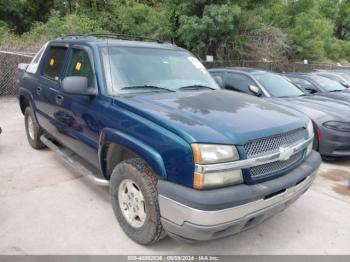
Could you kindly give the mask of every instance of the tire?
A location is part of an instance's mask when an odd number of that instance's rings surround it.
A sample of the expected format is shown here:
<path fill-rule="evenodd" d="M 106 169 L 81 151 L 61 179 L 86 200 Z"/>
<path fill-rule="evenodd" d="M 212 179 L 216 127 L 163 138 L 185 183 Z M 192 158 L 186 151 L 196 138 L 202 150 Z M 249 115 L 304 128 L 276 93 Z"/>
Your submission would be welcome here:
<path fill-rule="evenodd" d="M 26 107 L 24 117 L 25 124 L 25 128 L 28 141 L 32 148 L 36 149 L 40 149 L 45 148 L 45 145 L 41 142 L 40 137 L 43 133 L 43 132 L 39 125 L 38 124 L 33 112 L 32 111 L 30 107 Z"/>
<path fill-rule="evenodd" d="M 156 177 L 146 163 L 140 159 L 130 159 L 122 162 L 115 167 L 112 173 L 110 181 L 110 192 L 112 196 L 112 204 L 115 215 L 121 227 L 130 238 L 139 244 L 148 245 L 152 244 L 165 237 L 166 235 L 161 224 L 159 206 L 158 202 L 157 181 Z M 138 214 L 142 214 L 138 217 L 137 215 L 130 223 L 130 219 L 126 214 L 127 211 L 122 211 L 122 209 L 133 210 Z M 128 201 L 129 192 L 131 195 L 133 191 L 135 194 L 131 196 L 132 200 L 132 205 L 125 204 L 125 199 Z M 145 199 L 141 205 L 140 203 L 140 198 Z M 126 190 L 124 186 L 132 188 L 130 190 Z M 145 216 L 142 216 L 144 210 Z M 142 197 L 139 196 L 141 191 Z M 140 209 L 135 209 L 140 206 Z"/>

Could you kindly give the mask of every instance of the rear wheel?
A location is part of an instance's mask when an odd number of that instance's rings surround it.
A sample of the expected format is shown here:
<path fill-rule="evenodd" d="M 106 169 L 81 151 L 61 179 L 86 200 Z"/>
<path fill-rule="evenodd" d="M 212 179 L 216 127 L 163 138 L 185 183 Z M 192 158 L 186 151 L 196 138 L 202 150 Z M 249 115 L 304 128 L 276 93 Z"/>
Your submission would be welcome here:
<path fill-rule="evenodd" d="M 157 180 L 150 168 L 140 159 L 131 159 L 122 162 L 115 167 L 111 176 L 110 185 L 110 190 L 112 197 L 113 210 L 120 225 L 126 234 L 135 241 L 141 244 L 148 245 L 156 242 L 166 235 L 162 227 L 160 219 L 160 214 L 158 200 L 158 194 L 156 185 Z"/>
<path fill-rule="evenodd" d="M 31 146 L 35 149 L 41 149 L 45 147 L 45 145 L 41 142 L 40 137 L 43 133 L 42 129 L 40 127 L 37 122 L 35 117 L 30 107 L 25 108 L 25 115 L 24 113 L 25 121 L 25 127 L 28 141 Z"/>

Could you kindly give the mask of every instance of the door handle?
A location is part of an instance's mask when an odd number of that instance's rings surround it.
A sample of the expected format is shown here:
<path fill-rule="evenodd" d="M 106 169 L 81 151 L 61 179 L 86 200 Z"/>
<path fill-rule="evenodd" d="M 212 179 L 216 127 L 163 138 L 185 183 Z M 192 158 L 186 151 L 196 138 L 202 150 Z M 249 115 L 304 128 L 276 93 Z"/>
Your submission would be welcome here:
<path fill-rule="evenodd" d="M 56 102 L 59 106 L 60 105 L 63 103 L 64 97 L 61 95 L 57 95 L 56 98 Z"/>
<path fill-rule="evenodd" d="M 37 95 L 40 96 L 42 89 L 41 87 L 37 87 L 36 90 Z"/>

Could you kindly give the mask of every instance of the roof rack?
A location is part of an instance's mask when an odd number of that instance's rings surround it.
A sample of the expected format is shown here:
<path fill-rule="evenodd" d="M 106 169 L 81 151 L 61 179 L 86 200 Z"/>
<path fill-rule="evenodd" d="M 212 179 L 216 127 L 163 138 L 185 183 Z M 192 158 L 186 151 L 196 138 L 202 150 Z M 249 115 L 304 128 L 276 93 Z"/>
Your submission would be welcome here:
<path fill-rule="evenodd" d="M 162 40 L 156 39 L 140 36 L 128 34 L 114 33 L 87 33 L 85 34 L 63 35 L 57 38 L 57 39 L 62 40 L 71 39 L 90 38 L 102 38 L 117 39 L 135 41 L 148 41 L 160 43 L 164 43 Z"/>

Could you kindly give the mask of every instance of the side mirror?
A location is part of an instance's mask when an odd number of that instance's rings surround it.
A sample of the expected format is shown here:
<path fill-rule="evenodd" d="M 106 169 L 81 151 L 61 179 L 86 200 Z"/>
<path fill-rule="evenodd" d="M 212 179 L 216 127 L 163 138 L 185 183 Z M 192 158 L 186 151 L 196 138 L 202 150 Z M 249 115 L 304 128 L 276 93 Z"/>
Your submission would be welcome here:
<path fill-rule="evenodd" d="M 224 87 L 223 79 L 219 76 L 215 76 L 213 77 L 214 79 L 221 88 L 225 88 Z"/>
<path fill-rule="evenodd" d="M 349 84 L 348 83 L 344 81 L 340 81 L 340 84 L 343 85 L 343 86 L 348 88 L 349 86 Z"/>
<path fill-rule="evenodd" d="M 260 88 L 254 85 L 249 85 L 248 87 L 251 92 L 255 95 L 259 97 L 260 96 L 262 95 L 262 92 Z"/>
<path fill-rule="evenodd" d="M 70 77 L 65 77 L 62 82 L 62 88 L 65 93 L 74 95 L 91 96 L 95 96 L 97 93 L 95 88 L 89 88 L 88 85 L 88 79 L 87 77 L 75 76 L 68 76 Z"/>
<path fill-rule="evenodd" d="M 312 94 L 319 92 L 315 89 L 310 87 L 305 87 L 305 90 L 309 92 L 311 94 Z"/>

